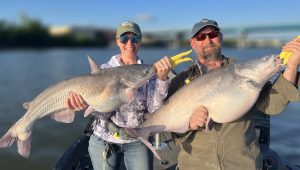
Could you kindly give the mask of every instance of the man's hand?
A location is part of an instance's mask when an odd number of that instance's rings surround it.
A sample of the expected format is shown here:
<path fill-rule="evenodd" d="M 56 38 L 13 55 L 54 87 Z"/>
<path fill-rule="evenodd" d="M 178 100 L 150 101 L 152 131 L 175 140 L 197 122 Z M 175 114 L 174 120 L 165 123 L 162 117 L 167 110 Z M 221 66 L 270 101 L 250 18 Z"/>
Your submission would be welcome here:
<path fill-rule="evenodd" d="M 289 81 L 294 84 L 296 83 L 296 77 L 298 68 L 300 64 L 300 38 L 296 39 L 287 43 L 282 49 L 283 51 L 287 51 L 292 52 L 292 54 L 289 59 L 288 59 L 286 68 L 283 74 L 284 77 Z"/>
<path fill-rule="evenodd" d="M 288 61 L 287 62 L 287 67 L 293 69 L 297 68 L 300 64 L 300 38 L 296 39 L 287 43 L 283 48 L 282 50 L 284 51 L 288 51 L 292 52 L 292 54 Z"/>
<path fill-rule="evenodd" d="M 189 129 L 196 130 L 200 127 L 204 127 L 206 123 L 208 115 L 208 111 L 206 107 L 202 106 L 201 106 L 194 110 L 194 111 L 191 116 L 189 124 Z"/>
<path fill-rule="evenodd" d="M 168 79 L 168 75 L 171 69 L 171 60 L 167 57 L 165 57 L 160 60 L 154 63 L 154 65 L 153 65 L 156 71 L 156 72 L 158 79 L 163 80 L 163 81 Z"/>
<path fill-rule="evenodd" d="M 73 92 L 71 92 L 70 91 L 69 96 L 66 102 L 67 108 L 72 110 L 79 111 L 84 109 L 88 107 L 88 106 L 81 96 Z"/>

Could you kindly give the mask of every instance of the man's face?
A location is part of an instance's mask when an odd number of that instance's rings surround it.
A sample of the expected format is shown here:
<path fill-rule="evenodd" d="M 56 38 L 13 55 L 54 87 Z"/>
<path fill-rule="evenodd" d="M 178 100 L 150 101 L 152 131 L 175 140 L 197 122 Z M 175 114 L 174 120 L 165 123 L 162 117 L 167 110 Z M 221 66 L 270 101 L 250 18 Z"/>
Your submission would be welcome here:
<path fill-rule="evenodd" d="M 222 44 L 222 36 L 220 32 L 218 32 L 216 28 L 211 26 L 207 26 L 200 30 L 190 41 L 191 46 L 197 54 L 200 61 L 214 61 L 218 59 L 220 59 Z"/>

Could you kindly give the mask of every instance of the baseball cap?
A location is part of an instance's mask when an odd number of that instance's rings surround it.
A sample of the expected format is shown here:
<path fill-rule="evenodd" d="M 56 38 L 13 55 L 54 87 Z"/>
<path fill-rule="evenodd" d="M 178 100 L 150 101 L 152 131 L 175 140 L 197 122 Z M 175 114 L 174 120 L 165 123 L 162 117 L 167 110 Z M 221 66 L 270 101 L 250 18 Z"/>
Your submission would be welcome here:
<path fill-rule="evenodd" d="M 216 21 L 204 18 L 205 19 L 203 19 L 195 24 L 193 27 L 192 32 L 192 36 L 190 37 L 193 37 L 203 28 L 207 26 L 212 26 L 216 28 L 217 28 L 218 32 L 220 29 Z"/>
<path fill-rule="evenodd" d="M 121 37 L 119 36 L 127 32 L 131 32 L 136 34 L 137 35 L 141 37 L 142 35 L 139 25 L 134 22 L 130 21 L 126 21 L 124 22 L 118 26 L 116 33 L 116 38 L 117 38 Z"/>

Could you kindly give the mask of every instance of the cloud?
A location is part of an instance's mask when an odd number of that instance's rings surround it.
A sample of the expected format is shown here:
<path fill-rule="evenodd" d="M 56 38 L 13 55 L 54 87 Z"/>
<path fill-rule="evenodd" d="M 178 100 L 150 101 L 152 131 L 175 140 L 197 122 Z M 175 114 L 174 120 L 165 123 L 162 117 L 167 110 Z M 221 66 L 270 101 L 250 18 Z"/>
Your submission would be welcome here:
<path fill-rule="evenodd" d="M 136 21 L 141 22 L 155 22 L 157 20 L 156 17 L 153 16 L 148 14 L 140 14 L 136 16 L 135 19 Z"/>

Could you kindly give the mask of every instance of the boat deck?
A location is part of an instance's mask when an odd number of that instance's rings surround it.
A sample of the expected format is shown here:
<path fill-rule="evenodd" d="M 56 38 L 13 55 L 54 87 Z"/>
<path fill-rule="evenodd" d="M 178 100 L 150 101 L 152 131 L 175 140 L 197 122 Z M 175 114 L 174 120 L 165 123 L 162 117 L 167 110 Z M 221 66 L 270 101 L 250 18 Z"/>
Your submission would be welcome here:
<path fill-rule="evenodd" d="M 177 158 L 179 151 L 179 147 L 175 145 L 173 141 L 172 142 L 170 133 L 165 133 L 166 139 L 163 137 L 161 137 L 163 143 L 160 145 L 162 146 L 160 150 L 157 150 L 158 154 L 161 156 L 162 160 L 162 161 L 157 160 L 159 159 L 154 158 L 154 170 L 175 170 L 177 163 Z M 171 146 L 170 147 L 165 144 L 166 143 L 167 143 Z"/>

